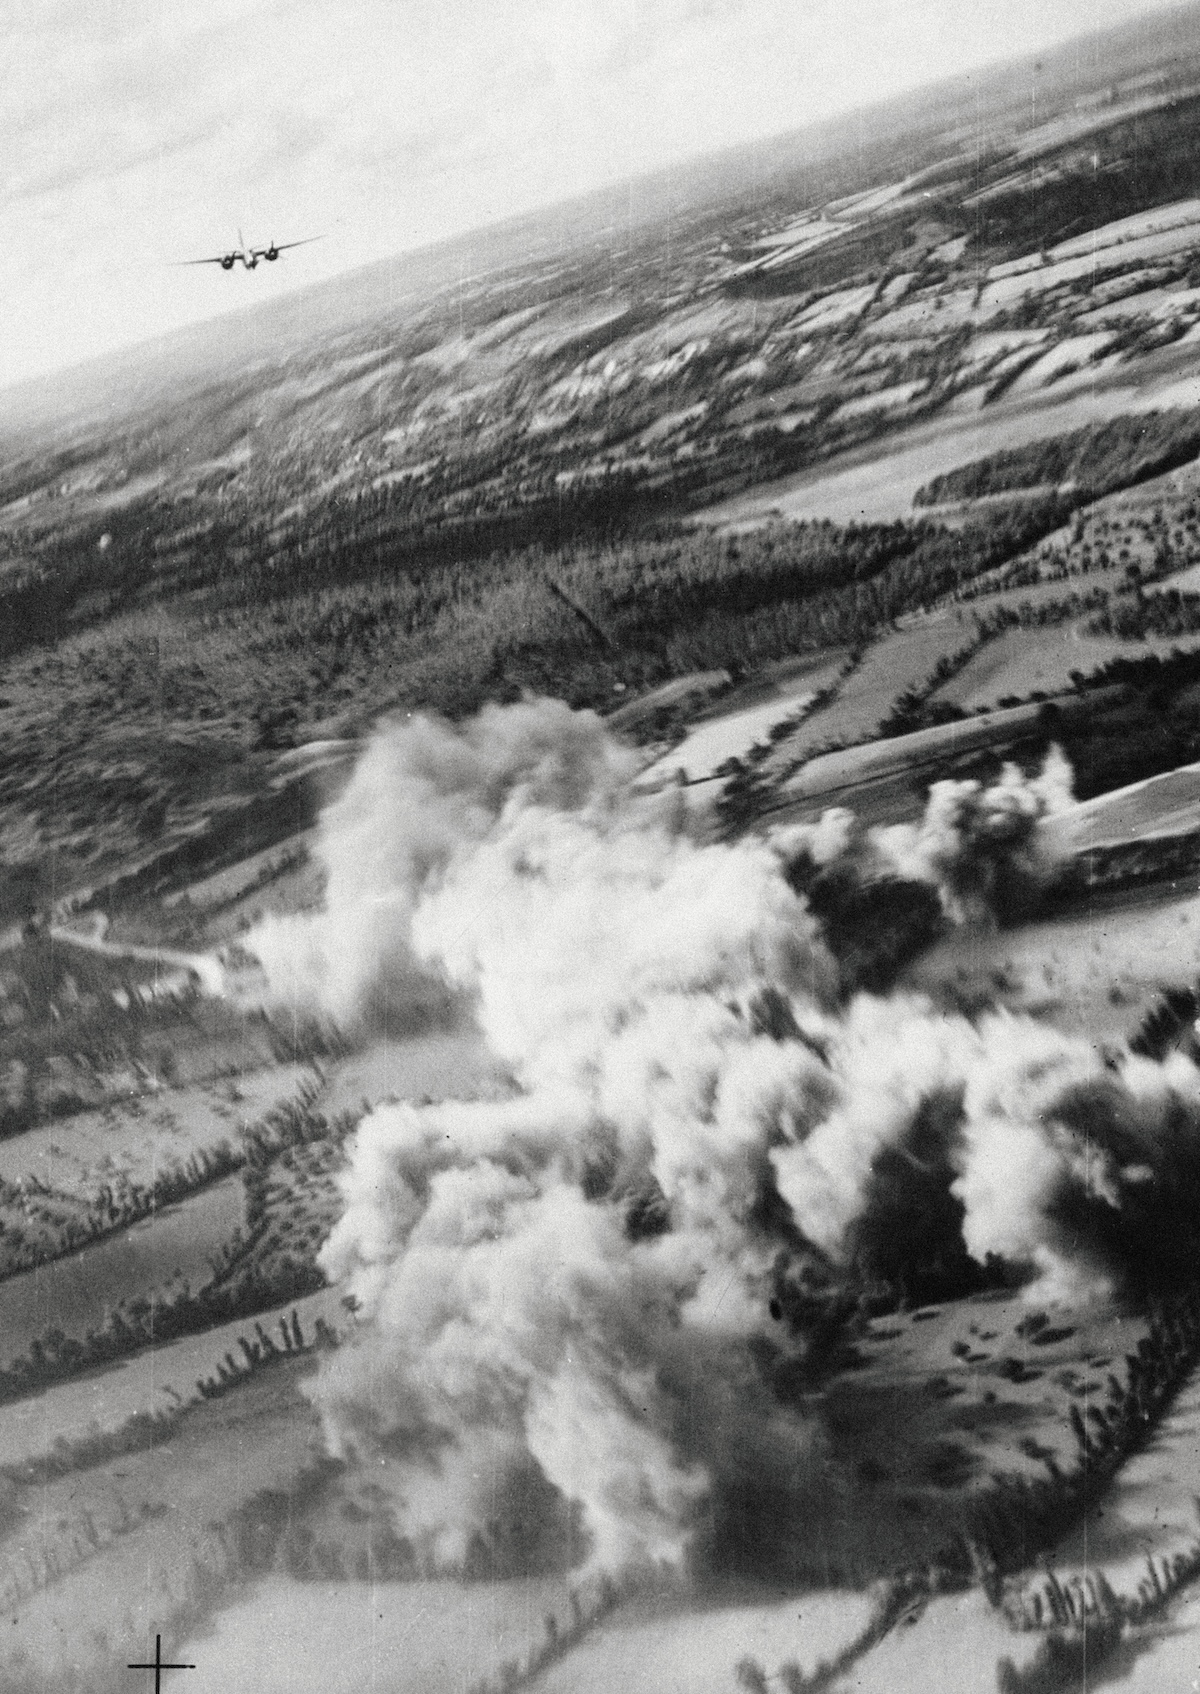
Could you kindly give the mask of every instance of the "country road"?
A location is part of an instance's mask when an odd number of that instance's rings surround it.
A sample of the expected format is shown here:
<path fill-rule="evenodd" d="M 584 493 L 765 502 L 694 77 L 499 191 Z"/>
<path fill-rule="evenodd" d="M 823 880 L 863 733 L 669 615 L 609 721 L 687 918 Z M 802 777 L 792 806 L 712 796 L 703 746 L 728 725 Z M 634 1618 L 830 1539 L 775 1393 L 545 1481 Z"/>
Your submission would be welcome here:
<path fill-rule="evenodd" d="M 157 946 L 146 946 L 124 942 L 111 942 L 106 939 L 108 920 L 103 914 L 95 913 L 85 920 L 87 928 L 52 924 L 48 933 L 54 942 L 75 947 L 106 957 L 152 964 L 162 969 L 165 978 L 156 987 L 158 992 L 168 992 L 172 973 L 183 973 L 197 979 L 203 993 L 217 997 L 223 996 L 226 988 L 226 974 L 221 962 L 213 954 L 193 953 Z"/>

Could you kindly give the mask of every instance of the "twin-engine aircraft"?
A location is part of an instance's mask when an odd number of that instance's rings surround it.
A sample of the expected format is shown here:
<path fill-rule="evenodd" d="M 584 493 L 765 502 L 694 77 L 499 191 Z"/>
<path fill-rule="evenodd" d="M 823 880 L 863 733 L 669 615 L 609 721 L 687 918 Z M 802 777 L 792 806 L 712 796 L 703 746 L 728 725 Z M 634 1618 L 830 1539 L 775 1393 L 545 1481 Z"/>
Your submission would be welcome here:
<path fill-rule="evenodd" d="M 286 243 L 276 243 L 273 239 L 268 246 L 261 248 L 247 247 L 239 229 L 239 247 L 224 254 L 200 259 L 178 262 L 185 265 L 218 264 L 225 271 L 231 271 L 239 260 L 246 270 L 254 270 L 262 259 L 273 263 L 283 251 L 319 240 L 323 237 L 314 237 Z"/>

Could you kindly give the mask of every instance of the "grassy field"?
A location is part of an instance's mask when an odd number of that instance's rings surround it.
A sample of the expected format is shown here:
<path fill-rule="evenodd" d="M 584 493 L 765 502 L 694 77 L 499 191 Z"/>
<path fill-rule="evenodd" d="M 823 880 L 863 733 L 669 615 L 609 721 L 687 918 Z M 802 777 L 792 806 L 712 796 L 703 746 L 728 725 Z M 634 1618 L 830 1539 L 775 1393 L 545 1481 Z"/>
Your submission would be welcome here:
<path fill-rule="evenodd" d="M 874 738 L 898 697 L 910 689 L 921 686 L 942 657 L 971 643 L 973 632 L 971 617 L 953 610 L 915 619 L 901 629 L 885 633 L 867 648 L 858 667 L 840 683 L 827 705 L 810 716 L 795 734 L 781 741 L 775 753 L 778 761 L 806 758 L 829 743 L 851 743 Z"/>
<path fill-rule="evenodd" d="M 1189 412 L 1169 411 L 1115 417 L 1106 423 L 1066 434 L 1043 438 L 1024 447 L 992 454 L 931 480 L 914 495 L 914 505 L 929 506 L 1025 489 L 1070 484 L 1090 502 L 1117 488 L 1142 482 L 1194 460 L 1200 450 L 1200 425 Z"/>
<path fill-rule="evenodd" d="M 681 740 L 644 772 L 641 781 L 647 784 L 682 769 L 691 781 L 712 777 L 731 759 L 745 756 L 754 746 L 778 740 L 785 727 L 807 716 L 818 704 L 820 696 L 836 687 L 846 667 L 846 655 L 838 655 L 801 667 L 787 666 L 788 680 L 773 682 L 767 691 L 762 682 L 751 682 L 726 699 L 707 717 L 693 721 Z"/>

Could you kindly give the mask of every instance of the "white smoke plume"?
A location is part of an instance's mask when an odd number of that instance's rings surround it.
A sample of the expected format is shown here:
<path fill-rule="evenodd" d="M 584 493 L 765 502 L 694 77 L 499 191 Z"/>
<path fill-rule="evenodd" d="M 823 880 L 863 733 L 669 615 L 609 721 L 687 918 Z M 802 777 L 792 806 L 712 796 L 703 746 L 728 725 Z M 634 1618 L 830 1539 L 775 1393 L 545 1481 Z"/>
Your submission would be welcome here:
<path fill-rule="evenodd" d="M 1045 886 L 1057 871 L 1057 860 L 1037 826 L 1045 819 L 1065 811 L 1072 803 L 1070 766 L 1059 748 L 1052 747 L 1039 774 L 1027 778 L 1016 764 L 1006 764 L 997 782 L 986 785 L 974 780 L 947 780 L 932 784 L 924 816 L 919 825 L 898 825 L 873 832 L 876 848 L 900 875 L 936 885 L 949 916 L 960 922 L 990 913 L 1019 886 L 1035 891 Z"/>
<path fill-rule="evenodd" d="M 324 826 L 327 902 L 320 916 L 268 925 L 252 940 L 274 980 L 345 1017 L 395 993 L 470 1015 L 512 1075 L 512 1095 L 499 1101 L 379 1107 L 359 1126 L 344 1182 L 346 1210 L 324 1250 L 324 1267 L 361 1301 L 359 1332 L 328 1361 L 313 1390 L 333 1450 L 371 1460 L 399 1530 L 430 1567 L 465 1567 L 479 1545 L 503 1533 L 504 1501 L 546 1495 L 580 1516 L 593 1562 L 606 1568 L 678 1563 L 748 1477 L 781 1500 L 821 1454 L 820 1424 L 780 1398 L 779 1371 L 805 1355 L 804 1301 L 850 1276 L 880 1222 L 882 1158 L 907 1147 L 939 1100 L 944 1184 L 959 1208 L 962 1254 L 1030 1267 L 1044 1289 L 1081 1291 L 1111 1275 L 1125 1210 L 1169 1179 L 1151 1151 L 1162 1124 L 1200 1115 L 1200 1073 L 1136 1064 L 1126 1084 L 1087 1045 L 1026 1019 L 941 1017 L 916 997 L 836 999 L 836 971 L 813 918 L 786 878 L 786 849 L 760 840 L 701 845 L 669 802 L 630 795 L 630 764 L 593 715 L 541 701 L 487 712 L 462 728 L 422 719 L 382 731 Z M 996 819 L 1038 814 L 1014 778 L 959 799 L 946 836 L 997 835 Z M 967 880 L 920 829 L 888 850 L 957 888 Z M 1104 1101 L 1112 1132 L 1101 1146 L 1089 1131 L 1088 1100 Z"/>
<path fill-rule="evenodd" d="M 1071 767 L 1058 746 L 1051 748 L 1039 773 L 1027 777 L 1016 764 L 1006 764 L 995 783 L 947 779 L 932 784 L 921 821 L 867 828 L 846 808 L 830 808 L 817 823 L 797 825 L 777 832 L 777 846 L 786 855 L 805 854 L 815 867 L 852 866 L 862 878 L 886 876 L 928 884 L 937 891 L 947 917 L 956 922 L 979 922 L 1010 914 L 1008 909 L 1047 888 L 1061 869 L 1059 857 L 1050 837 L 1040 830 L 1043 820 L 1062 814 L 1073 804 Z"/>
<path fill-rule="evenodd" d="M 434 982 L 418 965 L 410 945 L 410 925 L 417 903 L 466 847 L 489 836 L 503 808 L 543 807 L 569 813 L 581 807 L 610 805 L 637 768 L 631 755 L 603 732 L 598 720 L 549 701 L 534 706 L 488 707 L 460 729 L 423 715 L 372 738 L 344 795 L 322 815 L 319 854 L 326 876 L 324 912 L 317 917 L 268 917 L 249 940 L 279 998 L 349 1021 L 381 1003 L 411 1017 L 428 1007 Z"/>

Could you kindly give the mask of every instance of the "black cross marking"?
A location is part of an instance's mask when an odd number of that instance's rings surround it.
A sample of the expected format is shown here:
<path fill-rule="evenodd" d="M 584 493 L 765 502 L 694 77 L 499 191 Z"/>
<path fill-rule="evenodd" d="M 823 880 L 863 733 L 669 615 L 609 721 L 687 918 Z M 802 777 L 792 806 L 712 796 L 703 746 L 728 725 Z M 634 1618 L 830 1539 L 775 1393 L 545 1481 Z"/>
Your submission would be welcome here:
<path fill-rule="evenodd" d="M 155 1673 L 155 1694 L 161 1694 L 161 1674 L 163 1670 L 189 1668 L 198 1668 L 193 1664 L 174 1664 L 161 1661 L 161 1634 L 156 1636 L 156 1656 L 154 1661 L 134 1664 L 130 1664 L 127 1668 L 141 1669 L 153 1669 Z"/>

